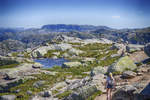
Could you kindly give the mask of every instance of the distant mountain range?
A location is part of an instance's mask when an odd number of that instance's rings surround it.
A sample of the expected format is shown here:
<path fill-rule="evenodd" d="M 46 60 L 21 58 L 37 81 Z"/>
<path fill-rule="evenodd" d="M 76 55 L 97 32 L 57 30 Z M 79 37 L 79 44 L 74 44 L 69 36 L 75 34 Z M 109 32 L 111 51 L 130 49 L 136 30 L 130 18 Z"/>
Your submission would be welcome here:
<path fill-rule="evenodd" d="M 14 29 L 10 28 L 0 28 L 0 55 L 2 51 L 2 48 L 8 48 L 7 52 L 12 51 L 22 50 L 20 49 L 31 47 L 31 48 L 44 43 L 48 41 L 50 41 L 57 36 L 57 35 L 62 34 L 69 36 L 77 37 L 82 39 L 95 38 L 106 38 L 114 41 L 118 41 L 121 39 L 124 41 L 128 41 L 129 43 L 138 44 L 145 44 L 150 42 L 150 27 L 137 29 L 116 29 L 110 28 L 106 26 L 102 26 L 84 25 L 75 25 L 57 24 L 52 24 L 48 25 L 45 25 L 40 28 L 34 28 L 28 29 L 18 28 Z M 19 46 L 22 48 L 14 48 L 12 49 L 7 47 L 12 47 L 16 45 L 16 43 L 19 43 Z M 10 43 L 11 41 L 15 41 L 14 43 Z M 12 44 L 11 45 L 11 46 L 8 45 Z M 3 50 L 4 52 L 4 49 Z"/>
<path fill-rule="evenodd" d="M 86 25 L 73 25 L 59 24 L 52 24 L 48 25 L 45 25 L 41 28 L 44 29 L 54 32 L 65 32 L 76 31 L 83 32 L 90 31 L 98 29 L 109 29 L 109 27 L 105 26 L 100 26 Z"/>

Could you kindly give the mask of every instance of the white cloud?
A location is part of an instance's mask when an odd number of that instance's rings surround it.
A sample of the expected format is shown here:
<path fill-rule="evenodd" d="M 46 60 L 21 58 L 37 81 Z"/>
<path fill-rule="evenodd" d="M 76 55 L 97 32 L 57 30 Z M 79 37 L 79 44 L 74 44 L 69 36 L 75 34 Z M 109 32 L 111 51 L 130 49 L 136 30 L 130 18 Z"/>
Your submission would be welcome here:
<path fill-rule="evenodd" d="M 111 17 L 117 19 L 121 17 L 117 15 Z"/>

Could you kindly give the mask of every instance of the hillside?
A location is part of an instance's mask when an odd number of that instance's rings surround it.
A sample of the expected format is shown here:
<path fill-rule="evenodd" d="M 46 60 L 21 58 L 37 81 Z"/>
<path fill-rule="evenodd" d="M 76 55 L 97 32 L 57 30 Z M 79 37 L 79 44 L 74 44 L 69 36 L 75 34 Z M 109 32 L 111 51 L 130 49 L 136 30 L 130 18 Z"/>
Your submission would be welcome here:
<path fill-rule="evenodd" d="M 8 39 L 19 41 L 20 43 L 24 44 L 24 49 L 29 48 L 33 48 L 39 45 L 41 45 L 49 41 L 53 40 L 56 36 L 61 34 L 73 37 L 77 37 L 83 39 L 87 39 L 96 38 L 98 39 L 105 38 L 116 42 L 121 40 L 123 42 L 127 42 L 131 44 L 145 44 L 150 42 L 150 28 L 134 29 L 113 29 L 106 26 L 102 26 L 84 25 L 75 25 L 57 24 L 53 24 L 49 25 L 45 25 L 40 28 L 22 29 L 22 28 L 20 29 L 0 28 L 0 50 L 5 49 L 9 52 L 7 53 L 11 52 L 11 49 L 7 48 L 9 45 L 2 48 L 3 47 L 2 44 L 4 44 L 6 45 L 10 43 L 6 43 Z M 18 50 L 18 48 L 15 49 Z M 1 52 L 0 54 L 2 54 Z M 4 41 L 6 42 L 3 42 Z"/>
<path fill-rule="evenodd" d="M 130 91 L 134 98 L 138 97 L 143 98 L 140 100 L 145 100 L 143 96 L 147 95 L 142 95 L 138 92 L 144 89 L 149 82 L 149 78 L 148 78 L 150 70 L 149 66 L 150 66 L 149 62 L 145 63 L 142 61 L 147 60 L 148 56 L 145 54 L 143 45 L 134 45 L 118 43 L 102 38 L 100 39 L 82 39 L 74 37 L 69 37 L 65 35 L 59 35 L 52 41 L 47 41 L 45 45 L 40 45 L 33 49 L 31 48 L 25 49 L 21 51 L 11 53 L 7 56 L 0 56 L 0 60 L 2 63 L 0 66 L 0 99 L 5 100 L 7 98 L 11 98 L 7 100 L 70 100 L 93 100 L 98 98 L 105 97 L 106 90 L 104 84 L 106 77 L 107 73 L 112 72 L 117 82 L 116 86 L 116 90 L 114 91 L 113 100 L 117 100 L 117 98 L 124 99 L 131 96 L 127 93 Z M 46 67 L 47 64 L 51 59 L 53 64 L 53 62 L 58 61 L 62 58 L 66 60 L 62 65 L 55 65 L 51 67 Z M 37 60 L 42 60 L 46 61 L 45 64 L 41 62 L 37 62 Z M 149 45 L 147 45 L 145 50 L 149 52 Z M 125 97 L 120 94 L 122 92 L 126 94 Z M 129 100 L 138 100 L 136 99 L 126 99 Z M 133 88 L 136 93 L 132 92 Z M 132 59 L 134 56 L 135 60 Z M 18 44 L 20 43 L 14 42 Z M 11 44 L 15 46 L 17 45 Z"/>

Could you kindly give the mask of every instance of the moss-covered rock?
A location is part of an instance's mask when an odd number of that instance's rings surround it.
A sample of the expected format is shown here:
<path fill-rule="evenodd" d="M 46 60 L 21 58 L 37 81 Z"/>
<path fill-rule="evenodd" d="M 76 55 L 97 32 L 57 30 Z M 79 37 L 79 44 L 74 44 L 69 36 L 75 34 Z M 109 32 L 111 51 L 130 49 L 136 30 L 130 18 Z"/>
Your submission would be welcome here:
<path fill-rule="evenodd" d="M 97 66 L 99 67 L 95 67 L 91 72 L 92 77 L 94 75 L 100 74 L 104 74 L 108 72 L 107 71 L 108 67 L 107 67 Z"/>
<path fill-rule="evenodd" d="M 110 72 L 115 72 L 113 73 L 118 72 L 122 72 L 126 70 L 126 69 L 131 70 L 135 70 L 137 67 L 131 59 L 127 56 L 123 57 L 121 57 L 118 61 L 110 66 L 108 70 Z"/>

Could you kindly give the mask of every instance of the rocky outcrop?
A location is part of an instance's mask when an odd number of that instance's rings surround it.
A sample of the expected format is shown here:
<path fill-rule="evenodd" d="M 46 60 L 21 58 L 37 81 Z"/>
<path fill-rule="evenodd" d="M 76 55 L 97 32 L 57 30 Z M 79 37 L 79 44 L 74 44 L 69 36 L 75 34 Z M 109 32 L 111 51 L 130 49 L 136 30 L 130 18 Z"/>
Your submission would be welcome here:
<path fill-rule="evenodd" d="M 113 96 L 112 100 L 138 100 L 136 97 L 135 98 L 133 93 L 137 90 L 137 88 L 131 85 L 126 85 L 122 87 L 113 95 Z"/>
<path fill-rule="evenodd" d="M 28 63 L 24 64 L 18 66 L 14 68 L 8 69 L 4 69 L 0 70 L 0 82 L 1 80 L 0 85 L 0 92 L 4 92 L 7 91 L 12 87 L 16 86 L 20 84 L 22 84 L 24 79 L 32 79 L 35 77 L 29 75 L 31 75 L 37 73 L 35 74 L 39 73 L 38 69 L 36 68 L 32 68 L 33 64 L 26 64 Z"/>
<path fill-rule="evenodd" d="M 2 95 L 4 96 L 0 96 L 0 100 L 15 100 L 16 96 L 14 95 Z"/>
<path fill-rule="evenodd" d="M 38 81 L 33 84 L 33 85 L 35 88 L 39 88 L 45 84 L 45 81 L 41 81 L 43 80 L 39 81 Z"/>
<path fill-rule="evenodd" d="M 24 58 L 20 57 L 12 57 L 0 56 L 0 59 L 3 60 L 11 60 L 12 62 L 12 60 L 16 61 L 20 63 L 27 62 L 32 62 L 33 64 L 33 59 Z"/>
<path fill-rule="evenodd" d="M 110 66 L 108 70 L 110 72 L 122 72 L 126 70 L 135 70 L 137 67 L 131 59 L 127 56 L 123 57 L 121 57 L 118 61 Z"/>
<path fill-rule="evenodd" d="M 134 78 L 136 75 L 136 73 L 132 71 L 126 71 L 122 73 L 122 78 L 128 79 L 129 78 Z"/>
<path fill-rule="evenodd" d="M 140 51 L 144 49 L 144 45 L 138 45 L 132 44 L 128 44 L 126 47 L 127 52 L 132 53 L 130 52 Z"/>
<path fill-rule="evenodd" d="M 141 97 L 146 100 L 149 99 L 150 99 L 150 82 L 140 93 Z"/>
<path fill-rule="evenodd" d="M 63 43 L 59 44 L 55 44 L 47 46 L 43 46 L 39 47 L 32 51 L 31 56 L 34 58 L 40 58 L 44 57 L 45 53 L 46 55 L 48 51 L 51 50 L 58 50 L 63 51 L 67 50 L 72 49 L 72 45 L 67 43 Z M 77 51 L 77 53 L 80 51 L 74 50 L 75 51 L 71 50 L 76 53 Z M 55 55 L 55 54 L 54 53 L 54 55 Z M 57 54 L 56 53 L 56 55 L 57 55 Z"/>
<path fill-rule="evenodd" d="M 150 57 L 150 43 L 146 45 L 145 44 L 144 50 L 146 54 Z"/>
<path fill-rule="evenodd" d="M 92 77 L 92 82 L 90 83 L 94 85 L 98 88 L 97 89 L 103 92 L 106 92 L 105 88 L 104 90 L 105 86 L 104 84 L 106 80 L 105 81 L 105 77 L 104 74 L 98 74 Z"/>
<path fill-rule="evenodd" d="M 95 85 L 87 85 L 85 86 L 84 86 L 80 88 L 76 89 L 78 90 L 74 92 L 63 100 L 86 100 L 86 99 L 97 91 L 97 89 Z"/>
<path fill-rule="evenodd" d="M 43 46 L 36 49 L 31 53 L 31 56 L 34 58 L 39 58 L 44 57 L 45 54 L 50 50 L 54 50 L 56 48 L 52 45 L 48 46 Z"/>
<path fill-rule="evenodd" d="M 78 55 L 82 53 L 83 53 L 83 51 L 76 49 L 73 48 L 71 49 L 67 52 L 71 55 Z"/>
<path fill-rule="evenodd" d="M 112 41 L 111 41 L 107 39 L 102 38 L 100 39 L 87 39 L 82 42 L 85 44 L 89 44 L 92 43 L 90 44 L 99 43 L 108 44 L 112 44 Z"/>
<path fill-rule="evenodd" d="M 85 63 L 90 63 L 88 62 L 92 63 L 97 59 L 95 58 L 91 58 L 87 57 L 83 59 L 82 62 Z"/>
<path fill-rule="evenodd" d="M 149 91 L 150 87 L 150 83 L 146 84 L 141 82 L 142 83 L 138 82 L 140 83 L 136 83 L 131 85 L 125 85 L 123 86 L 114 93 L 112 100 L 149 100 L 150 98 L 150 89 Z"/>
<path fill-rule="evenodd" d="M 53 40 L 55 41 L 62 42 L 67 42 L 76 43 L 80 43 L 81 41 L 81 39 L 76 37 L 69 37 L 65 35 L 60 35 L 56 36 L 57 37 Z"/>
<path fill-rule="evenodd" d="M 113 43 L 112 47 L 110 49 L 112 50 L 117 49 L 118 50 L 116 55 L 112 55 L 115 56 L 123 56 L 125 54 L 126 50 L 126 45 L 125 44 Z"/>
<path fill-rule="evenodd" d="M 43 65 L 39 63 L 35 63 L 31 66 L 34 68 L 42 68 Z"/>
<path fill-rule="evenodd" d="M 108 67 L 107 66 L 101 67 L 103 66 L 97 66 L 99 67 L 95 67 L 91 72 L 92 77 L 94 75 L 101 74 L 105 74 L 107 71 Z"/>
<path fill-rule="evenodd" d="M 67 43 L 63 43 L 59 44 L 55 44 L 54 46 L 56 51 L 57 50 L 63 51 L 67 50 L 72 49 L 72 45 Z"/>
<path fill-rule="evenodd" d="M 32 69 L 32 64 L 29 64 L 25 63 L 27 64 L 23 64 L 16 67 L 17 68 L 5 69 L 1 70 L 0 72 L 6 75 L 6 78 L 11 79 L 15 79 L 20 77 L 19 73 L 22 73 L 27 71 L 28 69 L 28 71 Z"/>
<path fill-rule="evenodd" d="M 67 83 L 65 82 L 58 82 L 60 83 L 56 83 L 53 87 L 52 89 L 51 87 L 51 90 L 55 90 L 59 88 L 62 88 L 67 86 Z"/>
<path fill-rule="evenodd" d="M 11 87 L 14 87 L 18 85 L 23 83 L 22 79 L 16 79 L 7 81 L 0 80 L 1 81 L 0 86 L 0 93 L 7 92 L 8 92 Z"/>
<path fill-rule="evenodd" d="M 82 65 L 80 62 L 65 62 L 62 66 L 62 68 L 69 68 L 74 67 L 78 67 Z"/>
<path fill-rule="evenodd" d="M 133 61 L 135 63 L 140 63 L 148 59 L 149 58 L 145 53 L 144 51 L 138 51 L 136 52 L 135 52 L 129 55 L 129 56 Z"/>
<path fill-rule="evenodd" d="M 31 100 L 58 100 L 58 98 L 54 98 L 52 95 L 52 92 L 48 90 L 44 90 L 46 91 L 42 91 L 40 92 L 36 95 L 31 98 Z"/>
<path fill-rule="evenodd" d="M 23 42 L 16 40 L 9 39 L 7 40 L 3 40 L 5 41 L 0 42 L 0 55 L 6 56 L 7 54 L 13 51 L 23 51 L 24 50 L 26 46 Z"/>

